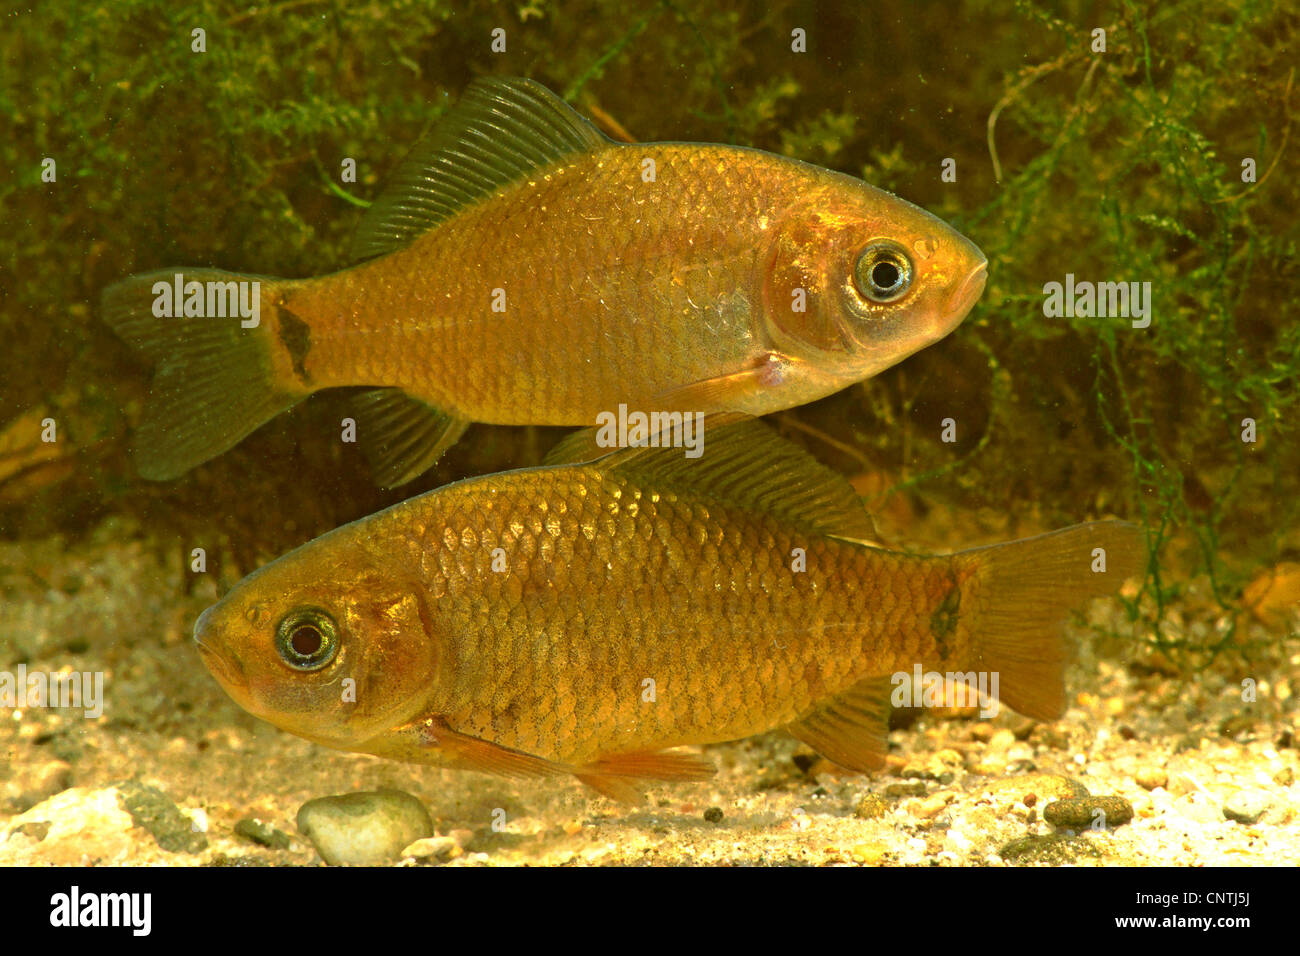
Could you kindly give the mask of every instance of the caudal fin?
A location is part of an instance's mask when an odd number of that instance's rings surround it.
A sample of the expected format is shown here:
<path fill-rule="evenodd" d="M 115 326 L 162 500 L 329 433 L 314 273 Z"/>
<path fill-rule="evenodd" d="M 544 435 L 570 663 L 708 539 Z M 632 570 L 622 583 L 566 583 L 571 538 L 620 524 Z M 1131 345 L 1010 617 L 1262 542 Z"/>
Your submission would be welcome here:
<path fill-rule="evenodd" d="M 263 305 L 277 300 L 274 288 L 281 280 L 210 270 L 185 270 L 178 283 L 177 270 L 134 276 L 106 288 L 102 300 L 102 316 L 121 338 L 153 359 L 155 368 L 150 397 L 135 436 L 135 456 L 139 473 L 152 480 L 170 480 L 231 448 L 252 431 L 305 396 L 305 390 L 278 379 L 273 362 L 271 328 L 281 326 L 263 311 Z"/>
<path fill-rule="evenodd" d="M 1142 571 L 1146 552 L 1139 527 L 1120 521 L 1097 521 L 1030 538 L 969 551 L 960 556 L 974 561 L 977 569 L 971 593 L 975 611 L 970 619 L 976 670 L 999 674 L 999 699 L 1023 715 L 1041 720 L 1058 718 L 1065 709 L 1064 669 L 1068 654 L 1062 632 L 1066 613 L 1089 599 L 1116 593 L 1125 579 Z"/>

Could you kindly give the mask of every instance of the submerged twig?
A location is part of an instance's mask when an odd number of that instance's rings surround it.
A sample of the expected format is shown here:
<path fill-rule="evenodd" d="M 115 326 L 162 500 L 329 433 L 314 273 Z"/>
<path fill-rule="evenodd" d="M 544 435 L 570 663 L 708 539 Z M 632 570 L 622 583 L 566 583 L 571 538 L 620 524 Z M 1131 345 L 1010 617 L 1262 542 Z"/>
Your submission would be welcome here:
<path fill-rule="evenodd" d="M 823 431 L 801 421 L 792 415 L 785 415 L 780 420 L 781 425 L 788 425 L 807 434 L 840 451 L 855 459 L 865 468 L 870 469 L 872 465 L 871 461 L 858 449 L 847 443 L 835 438 Z"/>
<path fill-rule="evenodd" d="M 995 128 L 998 117 L 1004 108 L 1009 105 L 1030 85 L 1043 76 L 1063 67 L 1070 57 L 1066 55 L 1056 60 L 1033 67 L 1028 75 L 1002 97 L 990 113 L 987 123 L 987 140 L 996 183 L 1001 181 L 1001 167 L 998 157 L 995 142 Z"/>
<path fill-rule="evenodd" d="M 1226 203 L 1238 201 L 1260 187 L 1276 167 L 1285 150 L 1293 120 L 1295 115 L 1289 108 L 1295 72 L 1294 66 L 1289 73 L 1287 84 L 1283 96 L 1283 104 L 1287 119 L 1277 151 L 1271 163 L 1265 172 L 1258 180 L 1236 195 L 1213 200 L 1212 203 Z"/>

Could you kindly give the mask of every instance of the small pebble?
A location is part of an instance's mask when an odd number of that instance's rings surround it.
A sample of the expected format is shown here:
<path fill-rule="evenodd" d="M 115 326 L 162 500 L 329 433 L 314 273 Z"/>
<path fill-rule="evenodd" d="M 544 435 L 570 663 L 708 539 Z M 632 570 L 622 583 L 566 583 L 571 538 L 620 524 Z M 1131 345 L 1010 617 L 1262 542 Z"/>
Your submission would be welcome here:
<path fill-rule="evenodd" d="M 1030 742 L 1055 750 L 1067 750 L 1070 746 L 1070 739 L 1068 733 L 1060 729 L 1047 725 L 1036 725 L 1030 736 Z"/>
<path fill-rule="evenodd" d="M 1058 865 L 1073 863 L 1079 856 L 1101 857 L 1100 851 L 1091 841 L 1067 839 L 1063 834 L 1055 833 L 1047 835 L 1032 835 L 1012 841 L 1002 846 L 997 853 L 1008 862 L 1044 862 Z"/>
<path fill-rule="evenodd" d="M 41 865 L 52 866 L 121 865 L 134 852 L 140 852 L 141 845 L 151 843 L 153 838 L 123 809 L 121 796 L 115 787 L 99 789 L 71 788 L 49 798 L 9 823 L 9 833 L 23 828 L 29 839 L 44 830 L 44 838 L 30 845 L 39 849 Z M 20 852 L 24 837 L 0 845 Z"/>
<path fill-rule="evenodd" d="M 880 796 L 872 792 L 863 796 L 854 808 L 854 815 L 860 819 L 877 819 L 882 817 L 888 812 L 889 804 Z"/>
<path fill-rule="evenodd" d="M 1016 742 L 1016 737 L 1013 731 L 1003 728 L 995 731 L 989 740 L 988 745 L 989 751 L 994 753 L 1007 750 Z"/>
<path fill-rule="evenodd" d="M 1255 719 L 1250 713 L 1241 713 L 1225 719 L 1219 726 L 1219 732 L 1225 737 L 1232 739 L 1237 738 L 1252 730 L 1255 724 Z"/>
<path fill-rule="evenodd" d="M 950 748 L 945 748 L 935 752 L 934 759 L 944 766 L 954 768 L 960 768 L 963 764 L 963 756 L 957 751 Z"/>
<path fill-rule="evenodd" d="M 426 809 L 418 799 L 402 791 L 386 789 L 322 797 L 309 801 L 301 807 L 297 815 L 297 827 L 311 841 L 325 861 L 331 865 L 372 865 L 395 862 L 401 859 L 403 850 L 416 841 L 433 836 L 434 826 Z"/>
<path fill-rule="evenodd" d="M 415 841 L 402 850 L 401 856 L 419 859 L 437 859 L 444 860 L 450 858 L 459 847 L 458 841 L 452 836 L 423 838 Z"/>
<path fill-rule="evenodd" d="M 25 837 L 34 843 L 38 843 L 46 838 L 52 825 L 47 821 L 32 821 L 15 826 L 9 833 L 8 839 L 12 840 L 16 837 Z"/>
<path fill-rule="evenodd" d="M 1109 828 L 1113 828 L 1129 822 L 1133 816 L 1133 806 L 1121 796 L 1101 796 L 1073 797 L 1049 803 L 1043 810 L 1043 819 L 1059 828 L 1078 830 L 1090 828 L 1095 824 Z"/>
<path fill-rule="evenodd" d="M 1137 784 L 1148 791 L 1167 786 L 1168 782 L 1168 774 L 1164 769 L 1156 767 L 1144 767 L 1135 772 L 1134 779 Z"/>
<path fill-rule="evenodd" d="M 851 848 L 850 853 L 854 861 L 866 865 L 877 865 L 883 860 L 888 851 L 886 847 L 876 844 L 865 843 L 856 845 Z"/>
<path fill-rule="evenodd" d="M 924 796 L 926 792 L 925 784 L 916 780 L 915 782 L 889 784 L 885 787 L 884 796 L 895 798 L 913 796 Z"/>
<path fill-rule="evenodd" d="M 1039 723 L 1031 718 L 1023 718 L 1012 728 L 1012 732 L 1017 740 L 1024 741 L 1028 740 Z"/>
<path fill-rule="evenodd" d="M 172 852 L 199 853 L 207 848 L 207 840 L 203 833 L 196 831 L 190 818 L 183 814 L 173 801 L 159 789 L 128 780 L 116 787 L 122 805 L 136 825 L 148 831 L 162 849 Z"/>
<path fill-rule="evenodd" d="M 267 823 L 254 817 L 246 817 L 237 822 L 234 828 L 235 833 L 263 846 L 284 850 L 290 847 L 291 841 L 288 835 Z"/>
<path fill-rule="evenodd" d="M 1223 809 L 1207 795 L 1199 791 L 1195 791 L 1187 794 L 1175 801 L 1172 810 L 1176 815 L 1189 822 L 1199 824 L 1221 824 L 1224 820 Z"/>
<path fill-rule="evenodd" d="M 995 780 L 985 785 L 984 789 L 996 795 L 1006 795 L 1024 802 L 1025 798 L 1031 794 L 1036 797 L 1059 798 L 1086 797 L 1089 791 L 1083 784 L 1066 775 L 1047 773 L 1034 773 Z"/>
<path fill-rule="evenodd" d="M 921 801 L 916 808 L 916 815 L 922 818 L 929 819 L 936 816 L 945 809 L 954 798 L 954 794 L 948 792 L 935 794 Z"/>
<path fill-rule="evenodd" d="M 720 823 L 724 818 L 724 813 L 722 809 L 715 806 L 707 809 L 704 813 L 704 819 L 711 823 Z"/>
<path fill-rule="evenodd" d="M 64 760 L 50 760 L 34 766 L 20 766 L 12 777 L 8 776 L 0 786 L 0 809 L 17 814 L 22 813 L 48 798 L 71 787 L 72 767 Z"/>
<path fill-rule="evenodd" d="M 1244 824 L 1254 824 L 1273 806 L 1273 799 L 1268 793 L 1261 790 L 1248 789 L 1237 791 L 1228 798 L 1223 807 L 1223 814 L 1227 819 Z"/>

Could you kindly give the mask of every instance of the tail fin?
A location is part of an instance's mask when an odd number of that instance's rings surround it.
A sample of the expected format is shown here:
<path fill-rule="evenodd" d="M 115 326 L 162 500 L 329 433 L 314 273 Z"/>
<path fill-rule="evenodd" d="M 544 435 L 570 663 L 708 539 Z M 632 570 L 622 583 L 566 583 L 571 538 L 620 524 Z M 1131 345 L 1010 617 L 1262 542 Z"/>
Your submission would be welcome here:
<path fill-rule="evenodd" d="M 121 338 L 153 359 L 156 367 L 150 397 L 136 434 L 135 455 L 140 474 L 152 480 L 170 480 L 233 447 L 255 429 L 305 396 L 306 390 L 275 372 L 272 329 L 282 325 L 263 313 L 263 305 L 276 301 L 275 287 L 283 281 L 206 269 L 149 273 L 129 278 L 106 288 L 102 300 L 103 317 Z"/>
<path fill-rule="evenodd" d="M 1030 538 L 966 552 L 963 556 L 977 564 L 973 593 L 975 611 L 970 623 L 977 670 L 998 673 L 1000 699 L 1021 714 L 1038 719 L 1058 718 L 1065 709 L 1064 669 L 1068 654 L 1061 630 L 1067 613 L 1088 599 L 1116 593 L 1126 578 L 1143 569 L 1146 551 L 1139 527 L 1119 521 L 1097 521 Z"/>

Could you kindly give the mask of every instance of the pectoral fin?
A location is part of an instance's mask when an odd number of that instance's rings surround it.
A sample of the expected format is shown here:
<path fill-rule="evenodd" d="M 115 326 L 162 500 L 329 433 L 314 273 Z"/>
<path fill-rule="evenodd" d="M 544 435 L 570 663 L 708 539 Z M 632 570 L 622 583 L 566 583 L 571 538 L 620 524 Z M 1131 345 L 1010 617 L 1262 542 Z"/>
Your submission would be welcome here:
<path fill-rule="evenodd" d="M 727 374 L 700 380 L 659 394 L 645 405 L 646 410 L 714 413 L 731 411 L 748 412 L 754 407 L 754 400 L 764 393 L 780 386 L 789 378 L 796 362 L 778 352 L 769 352 L 751 367 Z"/>
<path fill-rule="evenodd" d="M 571 773 L 573 768 L 456 731 L 442 717 L 426 717 L 370 741 L 358 748 L 364 752 L 402 761 L 432 764 L 487 773 L 500 776 L 537 778 Z"/>
<path fill-rule="evenodd" d="M 360 746 L 359 750 L 392 759 L 471 770 L 500 776 L 536 778 L 571 774 L 602 795 L 623 802 L 635 803 L 643 799 L 643 791 L 651 781 L 694 781 L 709 778 L 717 771 L 709 761 L 698 755 L 669 751 L 629 753 L 604 757 L 581 767 L 556 762 L 456 731 L 442 717 L 426 717 Z"/>
<path fill-rule="evenodd" d="M 698 755 L 668 751 L 621 754 L 603 757 L 594 762 L 573 771 L 580 781 L 605 796 L 621 802 L 636 803 L 644 800 L 644 790 L 653 781 L 696 781 L 711 778 L 717 771 L 710 761 Z"/>

